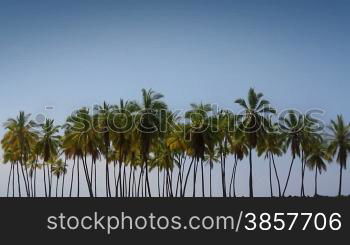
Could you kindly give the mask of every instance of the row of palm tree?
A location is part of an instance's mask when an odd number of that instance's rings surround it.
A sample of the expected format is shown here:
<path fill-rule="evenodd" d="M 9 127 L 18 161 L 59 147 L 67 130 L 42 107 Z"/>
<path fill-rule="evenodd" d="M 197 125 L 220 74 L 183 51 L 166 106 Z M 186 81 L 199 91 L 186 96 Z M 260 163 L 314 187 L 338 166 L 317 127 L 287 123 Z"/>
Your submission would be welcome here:
<path fill-rule="evenodd" d="M 338 196 L 342 195 L 342 177 L 347 161 L 347 156 L 350 150 L 350 125 L 345 123 L 341 114 L 325 129 L 319 129 L 319 122 L 308 115 L 303 115 L 291 110 L 286 115 L 275 122 L 272 116 L 276 114 L 269 101 L 264 98 L 262 93 L 256 93 L 253 88 L 249 90 L 247 99 L 239 99 L 235 101 L 244 111 L 238 115 L 226 110 L 215 111 L 209 104 L 191 104 L 191 109 L 182 116 L 170 111 L 161 94 L 143 88 L 141 102 L 120 100 L 118 105 L 110 105 L 105 103 L 90 110 L 84 107 L 74 112 L 62 126 L 55 125 L 54 119 L 46 119 L 45 123 L 39 124 L 30 119 L 30 115 L 20 111 L 18 118 L 7 120 L 4 125 L 6 131 L 1 142 L 4 162 L 11 165 L 8 179 L 7 196 L 17 196 L 37 197 L 37 174 L 43 174 L 44 197 L 61 196 L 80 196 L 81 185 L 80 180 L 82 175 L 90 197 L 95 197 L 102 194 L 97 193 L 97 164 L 105 164 L 105 197 L 154 197 L 150 184 L 149 171 L 157 171 L 157 197 L 189 197 L 188 186 L 192 185 L 192 197 L 197 195 L 197 182 L 199 181 L 202 196 L 213 196 L 212 183 L 212 170 L 215 164 L 220 166 L 222 193 L 223 197 L 236 197 L 236 180 L 239 162 L 245 158 L 249 159 L 249 196 L 254 197 L 253 170 L 253 152 L 268 162 L 270 195 L 275 197 L 273 183 L 276 178 L 279 198 L 286 196 L 294 163 L 299 161 L 301 169 L 301 183 L 300 196 L 305 196 L 304 184 L 306 167 L 315 172 L 315 195 L 317 196 L 317 176 L 327 169 L 327 164 L 335 160 L 340 167 Z M 282 183 L 278 170 L 277 158 L 288 153 L 292 154 L 287 179 Z M 206 187 L 206 174 L 209 174 L 209 192 Z M 70 181 L 65 181 L 69 164 Z M 206 163 L 209 167 L 209 173 L 204 174 Z M 228 166 L 232 170 L 230 176 L 226 175 Z M 58 193 L 59 182 L 61 178 L 61 193 Z M 77 194 L 72 193 L 75 182 Z M 188 183 L 191 175 L 192 184 Z"/>

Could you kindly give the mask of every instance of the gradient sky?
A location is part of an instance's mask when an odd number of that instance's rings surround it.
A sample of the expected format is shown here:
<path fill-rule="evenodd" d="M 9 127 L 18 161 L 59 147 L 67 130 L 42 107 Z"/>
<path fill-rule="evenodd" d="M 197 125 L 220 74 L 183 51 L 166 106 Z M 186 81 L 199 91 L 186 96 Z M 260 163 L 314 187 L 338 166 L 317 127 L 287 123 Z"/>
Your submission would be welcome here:
<path fill-rule="evenodd" d="M 165 95 L 165 99 L 172 109 L 187 109 L 190 103 L 197 102 L 215 103 L 223 107 L 238 109 L 232 102 L 239 97 L 245 97 L 250 86 L 263 93 L 277 109 L 295 108 L 304 111 L 313 108 L 322 108 L 326 114 L 321 118 L 327 122 L 341 112 L 350 121 L 349 99 L 350 83 L 350 30 L 350 1 L 342 1 L 187 1 L 12 1 L 0 1 L 0 100 L 1 104 L 0 123 L 4 122 L 9 117 L 15 117 L 20 109 L 35 115 L 42 113 L 62 123 L 68 114 L 82 105 L 89 106 L 102 102 L 117 103 L 121 97 L 127 99 L 139 99 L 141 88 L 151 88 Z M 328 172 L 319 177 L 319 190 L 321 194 L 333 195 L 337 193 L 338 177 L 338 165 L 330 164 Z M 267 164 L 263 159 L 254 159 L 255 190 L 257 195 L 268 195 Z M 238 190 L 241 195 L 248 193 L 247 162 L 243 161 L 239 166 L 241 173 L 238 179 Z M 300 162 L 296 161 L 289 193 L 294 194 L 299 193 Z M 286 156 L 278 160 L 278 167 L 284 184 L 290 157 Z M 8 166 L 0 166 L 0 195 L 5 194 Z M 348 169 L 344 175 L 344 193 L 350 194 L 350 174 Z M 308 173 L 306 182 L 308 194 L 313 194 L 313 173 Z M 220 193 L 220 184 L 218 180 L 216 193 Z M 1 127 L 0 136 L 5 132 Z M 52 110 L 44 110 L 51 105 Z M 99 176 L 103 178 L 102 168 Z M 218 168 L 215 173 L 219 179 Z"/>

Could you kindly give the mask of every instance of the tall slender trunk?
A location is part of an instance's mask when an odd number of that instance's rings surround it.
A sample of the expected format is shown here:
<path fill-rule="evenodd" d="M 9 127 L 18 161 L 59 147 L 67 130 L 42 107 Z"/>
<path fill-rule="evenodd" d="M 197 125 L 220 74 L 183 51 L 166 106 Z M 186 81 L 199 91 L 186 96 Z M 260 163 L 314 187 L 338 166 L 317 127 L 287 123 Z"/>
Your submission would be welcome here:
<path fill-rule="evenodd" d="M 146 182 L 145 184 L 147 185 L 148 197 L 152 197 L 150 186 L 149 182 L 148 169 L 148 161 L 146 158 L 145 163 L 145 170 L 146 170 L 145 174 L 146 172 L 145 177 L 145 182 Z M 147 196 L 147 193 L 146 194 Z"/>
<path fill-rule="evenodd" d="M 305 193 L 304 195 L 304 151 L 302 151 L 301 164 L 301 189 L 300 196 L 303 197 L 304 197 Z"/>
<path fill-rule="evenodd" d="M 59 178 L 60 177 L 56 176 L 56 195 L 55 195 L 57 199 L 58 195 L 58 190 Z"/>
<path fill-rule="evenodd" d="M 130 197 L 131 197 L 131 186 L 132 172 L 132 168 L 133 170 L 131 163 L 129 166 L 129 175 L 128 188 L 128 192 L 127 196 Z"/>
<path fill-rule="evenodd" d="M 19 197 L 21 197 L 21 190 L 20 179 L 19 168 L 18 164 L 20 164 L 18 162 L 16 163 L 17 167 L 17 176 L 18 190 Z"/>
<path fill-rule="evenodd" d="M 12 163 L 13 167 L 12 176 L 12 197 L 15 197 L 15 168 L 14 164 L 16 163 Z"/>
<path fill-rule="evenodd" d="M 161 197 L 160 182 L 160 166 L 157 166 L 157 174 L 158 188 L 158 197 Z"/>
<path fill-rule="evenodd" d="M 271 156 L 274 169 L 278 185 L 279 195 L 280 198 L 281 196 L 281 187 L 279 178 L 277 170 L 275 163 L 273 153 Z"/>
<path fill-rule="evenodd" d="M 195 160 L 195 161 L 193 173 L 193 197 L 196 197 L 196 180 L 197 176 L 198 164 L 198 159 Z"/>
<path fill-rule="evenodd" d="M 285 194 L 289 181 L 292 169 L 295 158 L 296 157 L 293 157 L 291 163 L 289 170 L 288 175 L 285 186 L 283 192 L 282 196 L 283 196 L 284 198 Z"/>
<path fill-rule="evenodd" d="M 64 170 L 63 175 L 62 188 L 61 193 L 61 197 L 64 197 L 64 192 L 65 182 L 65 178 L 66 174 Z M 66 169 L 67 163 L 67 158 L 65 158 L 65 162 L 64 169 Z"/>
<path fill-rule="evenodd" d="M 9 197 L 9 191 L 11 179 L 12 172 L 13 168 L 13 164 L 11 162 L 11 165 L 9 175 L 7 189 L 7 197 Z"/>
<path fill-rule="evenodd" d="M 48 194 L 47 187 L 46 175 L 45 162 L 43 162 L 43 168 L 44 178 L 44 182 L 45 196 L 45 197 L 49 196 L 46 194 Z"/>
<path fill-rule="evenodd" d="M 37 168 L 35 168 L 34 171 L 34 197 L 38 196 L 37 195 L 36 193 L 37 193 L 36 189 L 37 191 Z"/>
<path fill-rule="evenodd" d="M 203 163 L 203 159 L 201 159 L 201 172 L 202 186 L 202 197 L 205 197 L 205 192 L 204 177 L 204 170 Z"/>
<path fill-rule="evenodd" d="M 269 153 L 269 175 L 270 189 L 270 193 L 271 197 L 273 197 L 273 193 L 272 180 L 272 172 L 271 161 L 271 157 Z"/>
<path fill-rule="evenodd" d="M 75 158 L 74 156 L 74 161 L 72 169 L 71 178 L 70 188 L 69 197 L 72 197 L 72 191 L 74 176 L 74 172 L 76 163 Z"/>
<path fill-rule="evenodd" d="M 229 192 L 229 196 L 232 197 L 232 193 L 233 193 L 233 197 L 236 197 L 234 187 L 234 183 L 235 171 L 237 163 L 237 157 L 235 153 L 234 158 L 235 160 L 232 168 L 232 172 L 230 181 Z"/>
<path fill-rule="evenodd" d="M 342 190 L 342 180 L 343 168 L 343 164 L 340 164 L 340 174 L 339 183 L 339 187 L 338 196 L 341 196 Z"/>
<path fill-rule="evenodd" d="M 184 186 L 183 188 L 183 192 L 181 196 L 184 197 L 186 193 L 186 189 L 189 175 L 194 162 L 194 158 L 192 158 L 187 174 L 185 180 Z"/>
<path fill-rule="evenodd" d="M 250 146 L 249 151 L 249 162 L 250 166 L 249 177 L 249 195 L 251 198 L 254 197 L 253 188 L 253 174 L 252 157 L 252 149 Z"/>
<path fill-rule="evenodd" d="M 94 162 L 94 181 L 95 193 L 95 197 L 97 197 L 97 172 L 96 159 Z"/>
<path fill-rule="evenodd" d="M 87 163 L 87 157 L 85 152 L 84 157 L 82 157 L 84 171 L 87 184 L 90 197 L 91 197 L 95 196 L 93 194 L 92 186 L 91 182 L 90 175 Z"/>
<path fill-rule="evenodd" d="M 317 189 L 317 179 L 318 171 L 316 170 L 318 170 L 316 166 L 315 169 L 315 196 L 318 196 Z"/>
<path fill-rule="evenodd" d="M 79 156 L 77 159 L 77 197 L 80 197 L 80 165 Z"/>
<path fill-rule="evenodd" d="M 50 165 L 48 165 L 47 168 L 47 174 L 48 188 L 48 196 L 51 197 L 51 184 L 50 171 L 51 173 L 50 169 Z"/>
<path fill-rule="evenodd" d="M 116 173 L 116 166 L 117 164 L 115 160 L 113 163 L 113 177 L 114 183 L 115 193 L 115 197 L 118 197 L 118 187 Z"/>
<path fill-rule="evenodd" d="M 225 168 L 226 170 L 225 163 L 225 154 L 221 154 L 221 175 L 222 187 L 223 197 L 227 197 L 226 187 L 226 183 Z"/>
<path fill-rule="evenodd" d="M 27 183 L 26 176 L 25 176 L 23 164 L 21 164 L 21 169 L 22 175 L 25 185 L 27 197 L 31 196 L 30 195 L 29 190 L 29 185 L 28 187 L 29 183 Z"/>
<path fill-rule="evenodd" d="M 212 172 L 213 164 L 211 159 L 209 164 L 210 166 L 209 165 L 210 169 L 210 174 L 209 172 L 210 176 L 209 175 L 210 178 L 210 197 L 212 197 Z"/>

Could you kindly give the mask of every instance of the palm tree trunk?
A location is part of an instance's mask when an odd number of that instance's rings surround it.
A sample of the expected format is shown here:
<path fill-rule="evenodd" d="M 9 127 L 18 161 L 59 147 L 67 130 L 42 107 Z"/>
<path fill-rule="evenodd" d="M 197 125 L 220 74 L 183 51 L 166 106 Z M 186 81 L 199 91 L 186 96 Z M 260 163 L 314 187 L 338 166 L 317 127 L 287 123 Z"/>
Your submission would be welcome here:
<path fill-rule="evenodd" d="M 64 197 L 64 191 L 65 181 L 66 171 L 64 171 L 63 174 L 62 188 L 61 193 L 61 197 Z M 64 169 L 66 169 L 67 163 L 67 158 L 65 158 L 65 162 Z"/>
<path fill-rule="evenodd" d="M 38 196 L 37 195 L 36 193 L 37 193 L 36 189 L 37 191 L 37 168 L 35 168 L 34 173 L 34 197 Z"/>
<path fill-rule="evenodd" d="M 140 170 L 138 182 L 137 193 L 137 197 L 141 196 L 140 195 L 140 187 L 142 182 L 143 170 L 144 172 L 143 167 L 142 165 L 140 168 Z M 142 192 L 142 189 L 141 190 Z"/>
<path fill-rule="evenodd" d="M 273 197 L 273 193 L 272 180 L 272 172 L 271 161 L 271 157 L 269 153 L 269 177 L 270 187 L 270 191 L 271 197 Z"/>
<path fill-rule="evenodd" d="M 106 197 L 111 197 L 110 187 L 109 174 L 109 166 L 107 156 L 106 158 L 106 163 L 105 170 L 106 174 L 105 177 L 106 193 Z M 115 165 L 114 166 L 115 168 Z M 117 190 L 116 191 L 117 193 Z M 117 197 L 117 194 L 116 195 Z"/>
<path fill-rule="evenodd" d="M 118 187 L 116 173 L 116 165 L 117 165 L 116 161 L 114 161 L 113 166 L 113 177 L 114 181 L 115 193 L 115 197 L 118 197 Z"/>
<path fill-rule="evenodd" d="M 213 164 L 211 159 L 209 164 L 210 166 L 209 165 L 210 168 L 210 197 L 212 197 L 212 170 Z"/>
<path fill-rule="evenodd" d="M 250 146 L 249 151 L 249 162 L 250 166 L 249 179 L 249 195 L 251 198 L 254 197 L 253 188 L 253 173 L 252 158 L 252 149 Z"/>
<path fill-rule="evenodd" d="M 19 168 L 18 164 L 20 164 L 18 162 L 16 163 L 17 167 L 17 176 L 18 190 L 19 197 L 21 197 L 21 190 L 20 185 L 21 187 L 20 183 L 20 179 Z"/>
<path fill-rule="evenodd" d="M 187 174 L 185 180 L 184 186 L 183 188 L 183 192 L 181 196 L 184 197 L 186 193 L 186 190 L 188 178 L 193 164 L 194 162 L 194 158 L 192 158 Z"/>
<path fill-rule="evenodd" d="M 303 197 L 304 195 L 304 152 L 302 151 L 301 166 L 301 189 L 300 196 Z"/>
<path fill-rule="evenodd" d="M 12 172 L 13 168 L 13 164 L 11 162 L 11 165 L 9 175 L 7 189 L 7 197 L 9 197 L 9 191 L 11 179 Z"/>
<path fill-rule="evenodd" d="M 194 165 L 193 176 L 193 197 L 196 197 L 196 180 L 197 176 L 198 164 L 198 160 L 197 158 Z"/>
<path fill-rule="evenodd" d="M 12 197 L 16 196 L 15 195 L 15 168 L 14 164 L 16 163 L 12 163 L 13 167 L 12 176 Z"/>
<path fill-rule="evenodd" d="M 157 174 L 158 188 L 158 196 L 161 197 L 160 184 L 160 167 L 158 164 L 157 169 Z"/>
<path fill-rule="evenodd" d="M 27 196 L 28 198 L 30 196 L 29 189 L 29 187 L 27 183 L 26 176 L 25 176 L 23 164 L 21 164 L 21 169 L 22 175 L 25 185 Z"/>
<path fill-rule="evenodd" d="M 131 163 L 129 166 L 129 175 L 128 188 L 128 192 L 127 196 L 130 197 L 131 197 L 131 186 L 132 172 L 133 169 Z"/>
<path fill-rule="evenodd" d="M 315 196 L 318 196 L 317 189 L 317 173 L 318 175 L 317 167 L 315 167 Z"/>
<path fill-rule="evenodd" d="M 80 197 L 80 165 L 79 156 L 77 159 L 77 197 Z"/>
<path fill-rule="evenodd" d="M 279 178 L 277 170 L 275 163 L 273 153 L 272 156 L 271 156 L 274 169 L 276 177 L 278 183 L 279 197 L 281 197 L 281 187 Z"/>
<path fill-rule="evenodd" d="M 43 161 L 43 166 L 44 180 L 45 193 L 45 197 L 47 197 L 47 188 L 46 175 L 45 164 Z"/>
<path fill-rule="evenodd" d="M 201 172 L 202 186 L 202 197 L 205 197 L 205 192 L 204 177 L 204 172 L 203 161 L 201 158 Z"/>
<path fill-rule="evenodd" d="M 72 197 L 72 191 L 74 176 L 74 171 L 76 163 L 75 158 L 74 156 L 74 161 L 72 169 L 71 177 L 70 188 L 69 197 Z"/>
<path fill-rule="evenodd" d="M 97 172 L 96 159 L 94 162 L 94 181 L 95 193 L 95 197 L 97 197 Z"/>
<path fill-rule="evenodd" d="M 149 181 L 148 170 L 148 161 L 146 158 L 145 163 L 145 167 L 146 171 L 145 180 L 147 186 L 148 196 L 148 197 L 152 197 L 151 192 Z M 146 194 L 147 196 L 147 193 Z"/>
<path fill-rule="evenodd" d="M 82 157 L 84 172 L 85 172 L 85 176 L 87 184 L 90 197 L 91 197 L 95 196 L 93 194 L 92 183 L 90 177 L 90 175 L 87 163 L 87 157 L 86 152 L 84 156 L 85 157 Z"/>
<path fill-rule="evenodd" d="M 47 166 L 47 177 L 48 181 L 47 179 L 48 183 L 48 196 L 51 197 L 51 181 L 50 174 L 51 170 L 50 172 L 50 166 Z"/>
<path fill-rule="evenodd" d="M 58 196 L 58 190 L 59 178 L 60 177 L 56 176 L 56 199 Z"/>
<path fill-rule="evenodd" d="M 340 164 L 340 173 L 339 184 L 339 188 L 338 195 L 340 198 L 342 191 L 342 180 L 343 168 L 343 164 Z"/>
<path fill-rule="evenodd" d="M 221 153 L 221 175 L 222 185 L 223 197 L 227 197 L 226 186 L 225 168 L 225 157 L 226 159 L 225 155 L 222 155 Z"/>
<path fill-rule="evenodd" d="M 283 196 L 284 198 L 285 194 L 287 188 L 291 173 L 293 165 L 295 158 L 296 157 L 293 157 L 291 163 L 289 170 L 288 175 L 285 186 L 283 192 L 282 196 Z"/>

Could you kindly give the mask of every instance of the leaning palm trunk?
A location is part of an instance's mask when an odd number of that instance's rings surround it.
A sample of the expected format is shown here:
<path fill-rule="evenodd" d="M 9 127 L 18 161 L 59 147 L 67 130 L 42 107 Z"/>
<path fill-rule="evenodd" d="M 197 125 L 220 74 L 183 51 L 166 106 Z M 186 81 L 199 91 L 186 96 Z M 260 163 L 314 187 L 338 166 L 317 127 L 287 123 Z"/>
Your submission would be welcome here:
<path fill-rule="evenodd" d="M 28 197 L 30 196 L 29 185 L 29 183 L 27 183 L 26 175 L 25 174 L 23 164 L 21 164 L 21 169 L 22 175 L 25 185 L 27 196 Z"/>
<path fill-rule="evenodd" d="M 12 197 L 15 197 L 15 168 L 14 164 L 16 163 L 12 163 L 13 167 L 12 176 Z"/>
<path fill-rule="evenodd" d="M 8 180 L 7 191 L 7 197 L 9 197 L 9 191 L 10 187 L 11 177 L 13 169 L 13 164 L 11 163 L 10 171 Z"/>
<path fill-rule="evenodd" d="M 235 160 L 233 167 L 232 172 L 230 183 L 230 196 L 236 197 L 236 190 L 235 185 L 236 173 L 238 161 L 237 155 L 234 156 Z M 232 188 L 232 195 L 231 192 L 231 186 Z"/>
<path fill-rule="evenodd" d="M 76 163 L 75 158 L 74 156 L 74 161 L 72 169 L 71 177 L 70 188 L 69 197 L 72 197 L 72 190 L 74 178 L 74 171 Z"/>
<path fill-rule="evenodd" d="M 289 181 L 292 169 L 295 158 L 296 157 L 293 157 L 291 163 L 289 170 L 288 175 L 285 186 L 283 192 L 282 196 L 283 196 L 284 198 L 285 194 Z"/>
<path fill-rule="evenodd" d="M 83 167 L 84 171 L 87 184 L 90 197 L 93 197 L 93 193 L 90 177 L 88 168 L 86 160 L 87 160 L 86 158 L 86 154 L 85 153 L 85 158 L 83 157 L 82 156 Z"/>
<path fill-rule="evenodd" d="M 274 169 L 278 185 L 279 195 L 280 198 L 281 196 L 281 187 L 279 178 L 277 170 L 275 163 L 273 153 L 271 156 Z"/>
<path fill-rule="evenodd" d="M 184 185 L 182 194 L 180 195 L 183 197 L 184 197 L 186 193 L 186 189 L 189 175 L 194 162 L 194 158 L 192 158 L 188 171 L 186 176 Z"/>
<path fill-rule="evenodd" d="M 149 197 L 153 196 L 151 195 L 151 191 L 149 182 L 148 169 L 148 161 L 146 158 L 145 163 L 145 184 L 147 187 L 148 197 Z M 147 193 L 146 194 L 147 196 Z"/>

